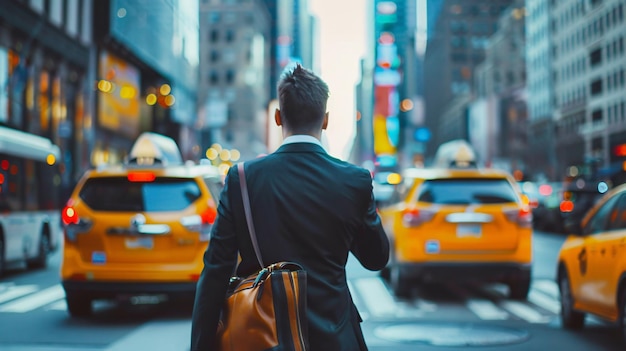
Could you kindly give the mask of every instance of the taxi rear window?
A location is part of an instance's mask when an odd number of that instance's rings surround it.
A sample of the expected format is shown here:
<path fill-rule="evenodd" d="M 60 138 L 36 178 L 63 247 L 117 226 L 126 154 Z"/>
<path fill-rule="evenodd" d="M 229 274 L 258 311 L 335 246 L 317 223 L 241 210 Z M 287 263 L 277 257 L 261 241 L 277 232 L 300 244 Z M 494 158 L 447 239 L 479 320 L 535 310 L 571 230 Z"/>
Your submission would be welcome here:
<path fill-rule="evenodd" d="M 476 204 L 495 204 L 516 202 L 516 195 L 513 188 L 507 179 L 467 179 L 456 178 L 452 179 L 445 179 L 427 180 L 422 184 L 418 193 L 417 201 L 438 204 L 457 204 L 461 205 Z"/>
<path fill-rule="evenodd" d="M 79 194 L 80 198 L 92 209 L 96 211 L 121 212 L 130 211 L 150 212 L 169 211 L 176 211 L 185 209 L 201 196 L 201 191 L 194 179 L 174 178 L 157 178 L 151 182 L 131 182 L 125 177 L 106 177 L 104 178 L 93 178 L 86 181 Z"/>

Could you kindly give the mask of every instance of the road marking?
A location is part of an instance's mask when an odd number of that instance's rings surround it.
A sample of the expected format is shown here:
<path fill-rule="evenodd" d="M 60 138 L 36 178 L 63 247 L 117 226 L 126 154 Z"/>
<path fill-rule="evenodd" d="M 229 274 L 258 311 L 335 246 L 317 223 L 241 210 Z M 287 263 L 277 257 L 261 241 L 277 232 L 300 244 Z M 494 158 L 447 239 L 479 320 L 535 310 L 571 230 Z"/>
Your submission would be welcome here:
<path fill-rule="evenodd" d="M 37 290 L 37 285 L 24 285 L 22 286 L 14 286 L 10 287 L 5 291 L 0 294 L 0 303 L 4 303 L 4 302 L 18 298 L 31 293 Z"/>
<path fill-rule="evenodd" d="M 480 299 L 471 299 L 467 301 L 466 306 L 469 309 L 480 318 L 484 320 L 504 320 L 508 318 L 509 314 L 501 309 L 492 302 L 488 300 Z"/>
<path fill-rule="evenodd" d="M 42 290 L 37 293 L 27 296 L 6 304 L 0 307 L 0 312 L 8 312 L 21 313 L 30 311 L 56 301 L 65 297 L 65 292 L 61 285 L 58 284 L 49 288 Z"/>
<path fill-rule="evenodd" d="M 546 310 L 555 314 L 560 314 L 560 302 L 550 296 L 545 295 L 542 290 L 530 290 L 528 297 L 528 301 Z"/>
<path fill-rule="evenodd" d="M 67 311 L 67 304 L 65 299 L 62 299 L 49 305 L 44 309 L 47 311 L 51 310 L 58 311 Z"/>
<path fill-rule="evenodd" d="M 558 300 L 560 297 L 560 293 L 558 285 L 554 281 L 546 280 L 539 280 L 532 283 L 533 288 L 545 293 L 549 296 L 554 298 Z"/>
<path fill-rule="evenodd" d="M 355 283 L 358 290 L 359 294 L 363 299 L 368 311 L 373 315 L 378 316 L 391 316 L 395 314 L 397 308 L 394 299 L 385 285 L 380 278 L 365 278 L 363 279 L 358 279 Z"/>
<path fill-rule="evenodd" d="M 511 313 L 531 323 L 548 323 L 551 318 L 543 315 L 531 307 L 521 302 L 515 301 L 502 301 L 502 307 Z"/>

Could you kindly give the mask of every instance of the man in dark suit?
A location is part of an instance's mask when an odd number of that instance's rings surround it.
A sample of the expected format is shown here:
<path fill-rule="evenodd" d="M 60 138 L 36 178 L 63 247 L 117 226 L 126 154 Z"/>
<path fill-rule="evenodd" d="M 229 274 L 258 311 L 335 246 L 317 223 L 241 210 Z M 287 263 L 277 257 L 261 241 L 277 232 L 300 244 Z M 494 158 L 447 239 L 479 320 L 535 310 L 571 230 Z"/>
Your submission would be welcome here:
<path fill-rule="evenodd" d="M 350 251 L 368 270 L 381 270 L 389 259 L 389 242 L 377 214 L 372 193 L 372 180 L 369 171 L 331 157 L 326 153 L 320 141 L 321 133 L 328 123 L 327 102 L 329 94 L 327 85 L 310 71 L 298 65 L 283 76 L 278 86 L 279 108 L 275 113 L 276 124 L 282 127 L 284 142 L 277 152 L 244 164 L 251 206 L 251 211 L 261 253 L 265 265 L 280 261 L 298 262 L 308 274 L 307 290 L 309 351 L 350 351 L 367 350 L 360 325 L 361 320 L 348 289 L 345 267 Z M 205 266 L 198 282 L 193 313 L 191 346 L 192 350 L 210 350 L 216 341 L 216 330 L 228 283 L 237 263 L 239 253 L 242 259 L 237 269 L 237 276 L 246 276 L 260 270 L 246 224 L 237 168 L 232 166 L 227 175 L 209 245 L 204 257 Z"/>

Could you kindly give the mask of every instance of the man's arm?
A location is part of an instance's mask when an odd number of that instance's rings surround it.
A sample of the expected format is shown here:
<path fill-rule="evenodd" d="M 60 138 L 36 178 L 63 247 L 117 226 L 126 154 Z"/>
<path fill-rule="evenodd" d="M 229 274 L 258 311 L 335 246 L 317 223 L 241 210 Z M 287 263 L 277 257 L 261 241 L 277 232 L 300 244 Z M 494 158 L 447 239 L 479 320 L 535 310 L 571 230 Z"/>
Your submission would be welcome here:
<path fill-rule="evenodd" d="M 362 220 L 361 229 L 355 236 L 352 243 L 351 251 L 359 261 L 366 269 L 373 270 L 381 270 L 387 264 L 389 257 L 389 240 L 384 230 L 379 216 L 376 209 L 376 206 L 372 191 L 372 180 L 369 172 L 365 171 L 369 186 L 369 201 Z"/>
<path fill-rule="evenodd" d="M 226 294 L 229 280 L 237 262 L 237 244 L 234 220 L 231 210 L 230 197 L 240 192 L 232 190 L 238 188 L 238 183 L 231 184 L 233 180 L 239 179 L 236 174 L 236 167 L 231 167 L 225 181 L 225 185 L 220 196 L 220 202 L 218 208 L 218 215 L 211 232 L 211 239 L 207 250 L 204 255 L 204 268 L 198 281 L 192 318 L 191 351 L 208 350 L 215 346 L 216 334 L 219 318 Z"/>

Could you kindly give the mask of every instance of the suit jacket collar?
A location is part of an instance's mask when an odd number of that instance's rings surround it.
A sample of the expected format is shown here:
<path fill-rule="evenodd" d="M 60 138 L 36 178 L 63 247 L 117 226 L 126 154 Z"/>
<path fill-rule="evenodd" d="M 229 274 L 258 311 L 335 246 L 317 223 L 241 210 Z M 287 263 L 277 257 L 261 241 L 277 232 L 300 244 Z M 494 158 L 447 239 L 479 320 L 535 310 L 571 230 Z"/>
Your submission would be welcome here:
<path fill-rule="evenodd" d="M 314 143 L 306 142 L 296 142 L 284 144 L 277 149 L 275 153 L 292 153 L 309 152 L 313 152 L 325 154 L 327 153 L 322 146 Z"/>

